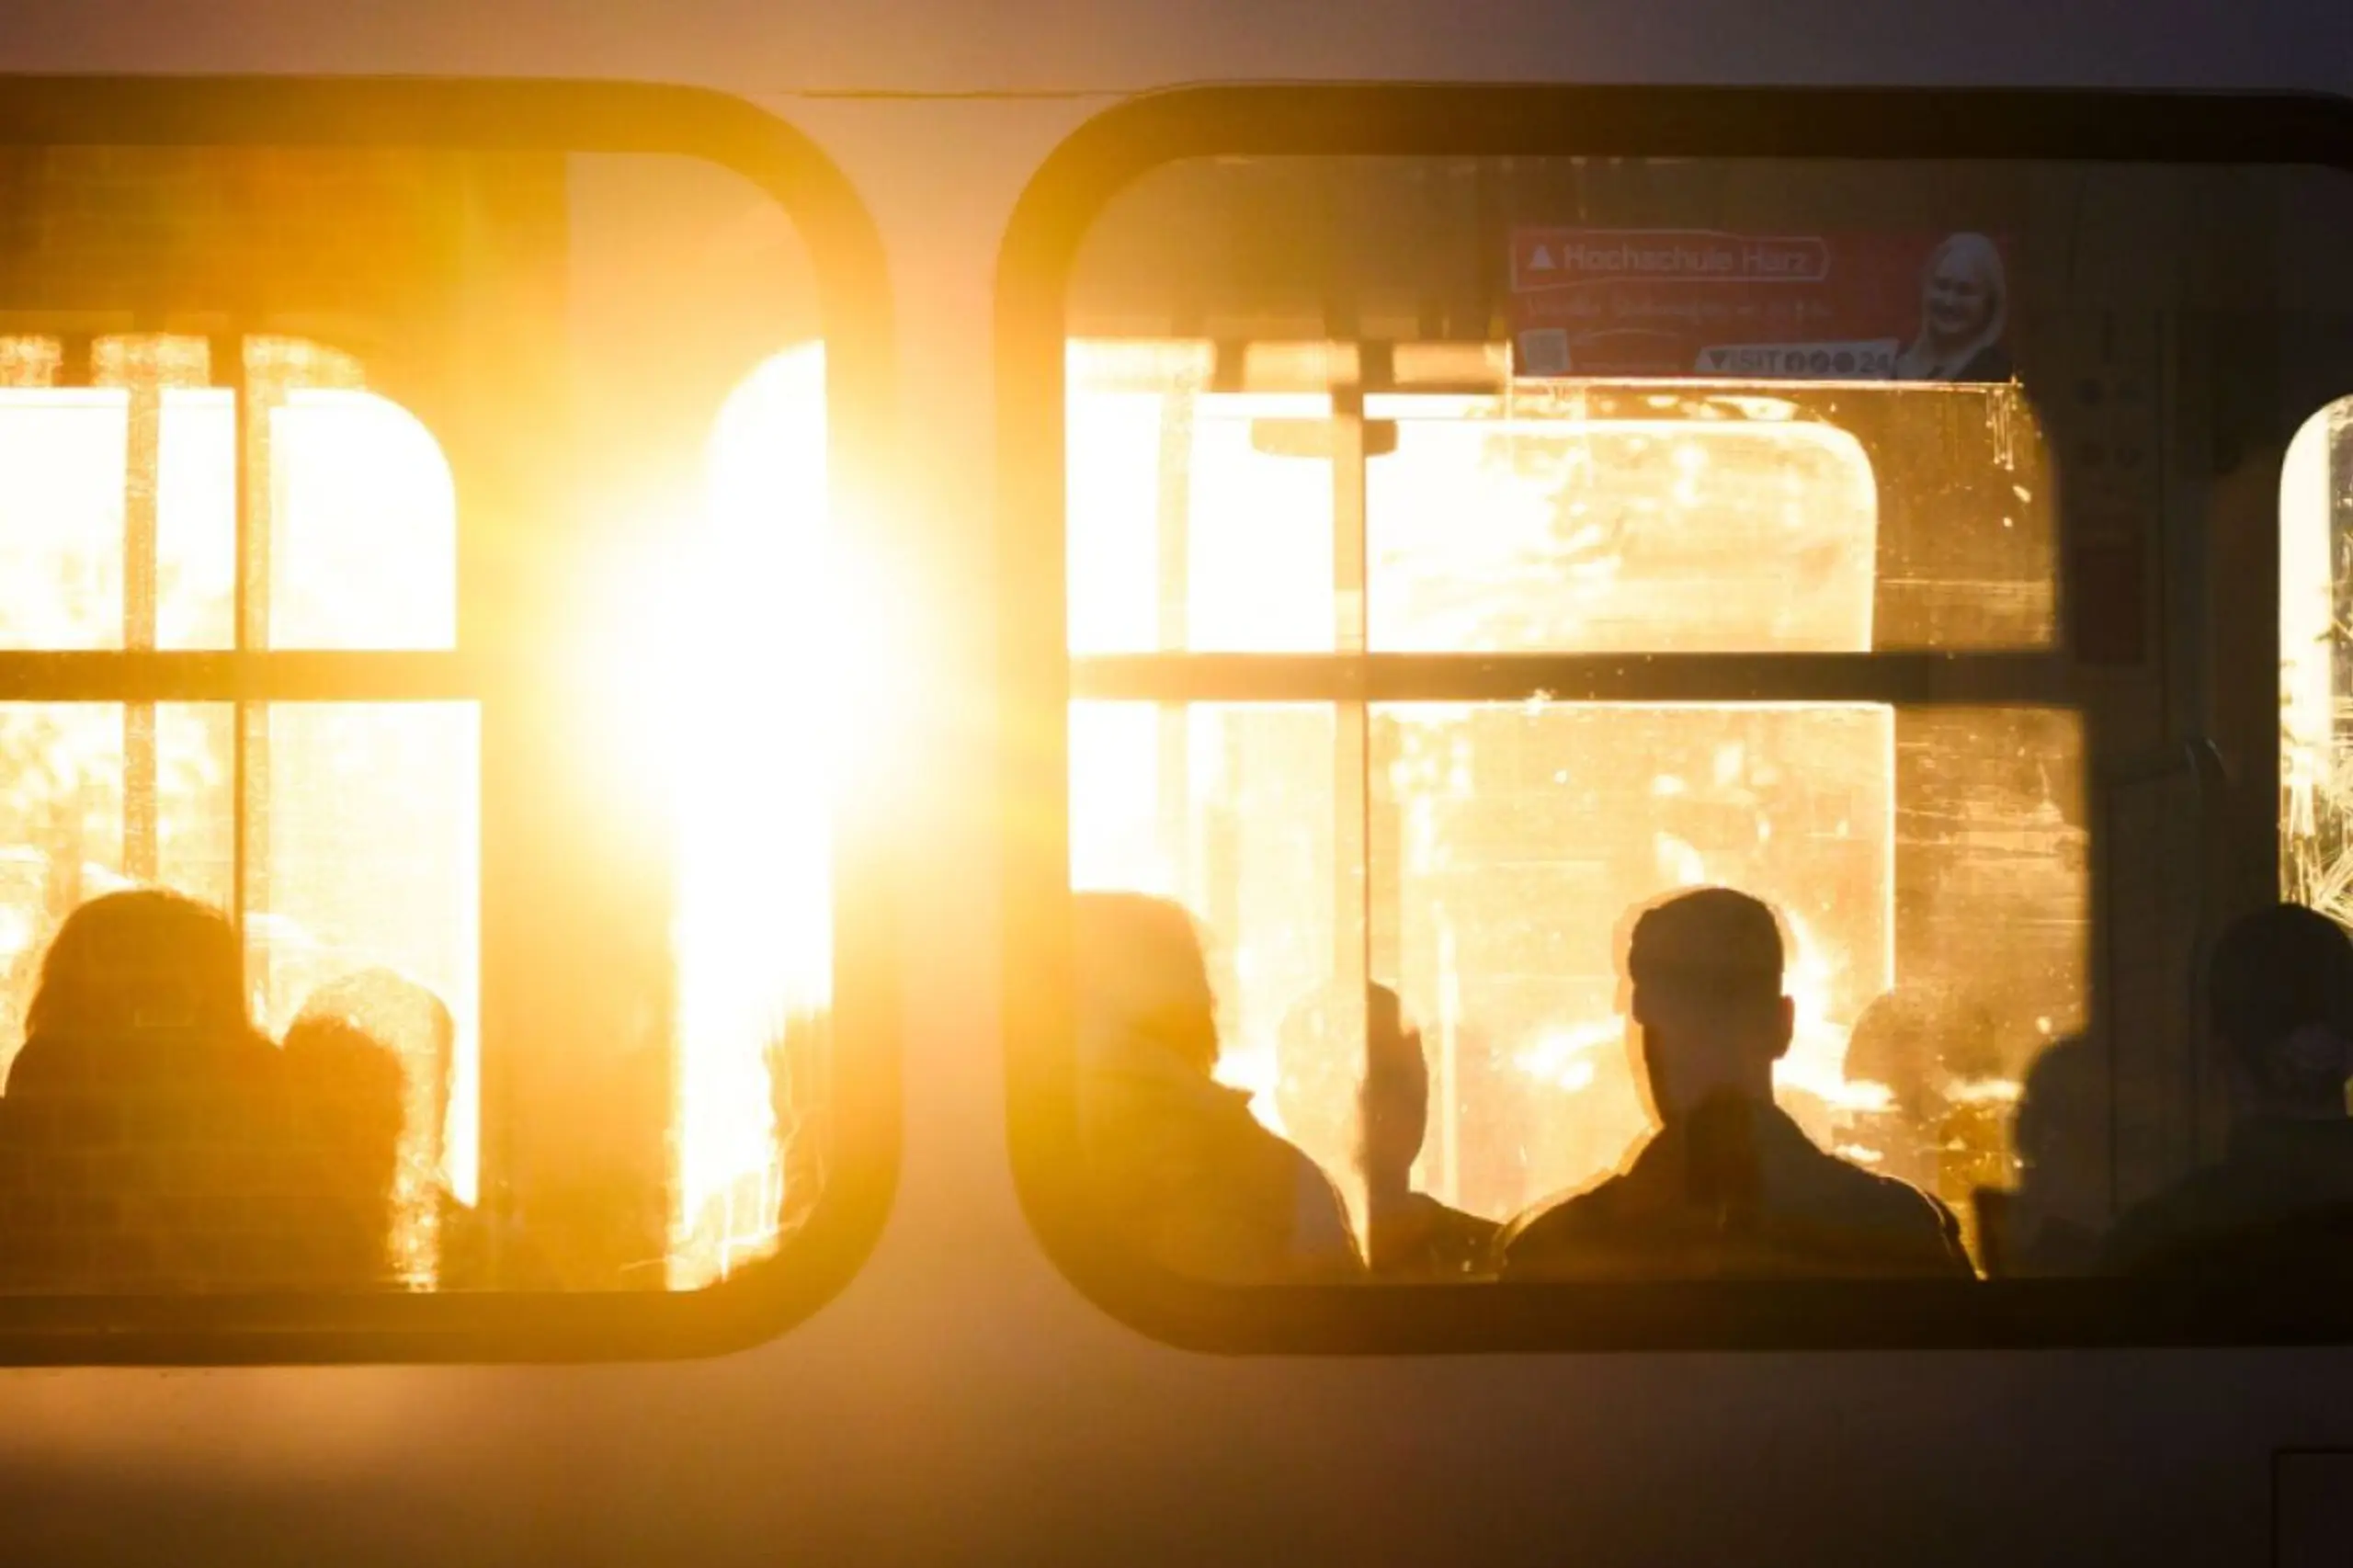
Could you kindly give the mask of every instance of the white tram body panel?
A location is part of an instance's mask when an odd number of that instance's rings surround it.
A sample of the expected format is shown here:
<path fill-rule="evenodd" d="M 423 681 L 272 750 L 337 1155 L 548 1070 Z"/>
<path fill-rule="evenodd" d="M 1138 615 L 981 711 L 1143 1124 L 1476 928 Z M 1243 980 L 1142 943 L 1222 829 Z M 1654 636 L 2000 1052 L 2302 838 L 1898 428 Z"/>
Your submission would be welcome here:
<path fill-rule="evenodd" d="M 1219 1356 L 1164 1345 L 1094 1305 L 1041 1249 L 1011 1177 L 999 1009 L 998 803 L 989 798 L 995 541 L 993 317 L 998 249 L 1015 202 L 1060 141 L 1127 95 L 1179 84 L 1305 81 L 2189 88 L 2353 93 L 2353 12 L 2325 0 L 2215 6 L 1888 6 L 1869 0 L 1597 6 L 1436 3 L 954 6 L 922 0 L 828 9 L 725 0 L 570 6 L 430 0 L 397 6 L 86 0 L 19 6 L 0 17 L 0 71 L 30 74 L 519 77 L 687 84 L 747 99 L 814 139 L 852 183 L 882 237 L 893 320 L 902 523 L 894 552 L 936 615 L 904 744 L 926 778 L 966 786 L 917 791 L 901 834 L 901 1028 L 902 1141 L 888 1221 L 866 1262 L 829 1302 L 765 1343 L 724 1356 L 620 1363 L 51 1368 L 0 1370 L 0 1555 L 19 1562 L 2262 1562 L 2272 1547 L 2277 1454 L 2353 1446 L 2353 1356 L 2339 1348 Z"/>

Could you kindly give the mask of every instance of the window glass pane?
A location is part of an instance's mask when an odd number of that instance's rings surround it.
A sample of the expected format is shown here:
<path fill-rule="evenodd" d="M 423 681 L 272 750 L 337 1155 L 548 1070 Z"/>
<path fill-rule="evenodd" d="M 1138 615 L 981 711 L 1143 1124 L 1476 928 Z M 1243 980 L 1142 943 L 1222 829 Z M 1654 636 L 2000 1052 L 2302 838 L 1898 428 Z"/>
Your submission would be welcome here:
<path fill-rule="evenodd" d="M 267 418 L 255 455 L 267 471 L 268 554 L 268 641 L 271 646 L 296 648 L 443 648 L 454 645 L 456 631 L 456 500 L 449 464 L 427 427 L 395 403 L 362 390 L 364 370 L 353 358 L 292 339 L 260 339 L 246 348 L 248 381 Z"/>
<path fill-rule="evenodd" d="M 117 392 L 0 388 L 0 641 L 10 646 L 79 649 L 120 646 L 122 624 L 120 549 L 123 522 L 126 426 L 124 400 Z"/>
<path fill-rule="evenodd" d="M 11 509 L 6 535 L 26 603 L 0 618 L 0 645 L 52 649 L 140 647 L 212 650 L 233 643 L 238 484 L 235 393 L 209 386 L 212 346 L 201 336 L 142 335 L 99 337 L 92 347 L 93 390 L 0 385 L 0 452 L 14 481 L 0 505 Z M 254 458 L 267 477 L 255 493 L 275 546 L 268 553 L 271 644 L 285 647 L 415 648 L 450 646 L 455 631 L 455 515 L 448 467 L 431 436 L 410 415 L 379 396 L 323 389 L 358 381 L 349 358 L 291 339 L 256 339 L 245 345 L 249 382 L 268 411 L 268 434 L 256 438 Z M 58 366 L 45 361 L 38 374 L 53 380 Z M 126 547 L 139 568 L 125 579 Z"/>
<path fill-rule="evenodd" d="M 159 399 L 155 456 L 156 623 L 152 645 L 164 649 L 220 649 L 235 642 L 237 474 L 235 401 L 233 392 L 181 387 L 165 392 Z"/>
<path fill-rule="evenodd" d="M 436 442 L 417 419 L 383 398 L 365 392 L 301 390 L 271 412 L 277 538 L 272 542 L 271 645 L 296 648 L 438 648 L 455 644 L 456 510 L 450 473 Z M 352 594 L 349 584 L 369 583 L 366 595 Z"/>
<path fill-rule="evenodd" d="M 807 676 L 843 656 L 849 608 L 827 578 L 835 541 L 825 528 L 824 356 L 806 347 L 767 360 L 730 396 L 710 439 L 705 517 L 676 585 L 676 675 L 661 699 L 673 813 L 676 1109 L 680 1152 L 670 1231 L 669 1283 L 681 1290 L 707 1284 L 774 1250 L 782 1226 L 807 1210 L 824 1152 L 823 1074 L 830 1036 L 834 946 L 830 816 L 841 726 L 856 718 L 842 693 Z"/>
<path fill-rule="evenodd" d="M 250 717 L 245 748 L 249 805 L 246 937 L 259 1023 L 282 1040 L 304 1015 L 339 1007 L 381 1030 L 404 1070 L 403 1122 L 394 1196 L 396 1268 L 410 1282 L 431 1283 L 436 1267 L 437 1192 L 458 1206 L 474 1206 L 480 1195 L 479 751 L 477 715 L 471 704 L 279 704 Z"/>
<path fill-rule="evenodd" d="M 1397 449 L 1368 466 L 1371 645 L 1446 652 L 1555 647 L 1581 651 L 1862 651 L 1871 647 L 1878 494 L 1869 458 L 1852 436 L 1832 425 L 1740 419 L 1728 411 L 1664 409 L 1666 418 L 1590 420 L 1532 397 L 1524 410 L 1509 400 L 1378 399 L 1368 415 L 1396 419 Z"/>
<path fill-rule="evenodd" d="M 1263 429 L 1278 423 L 1319 426 L 1329 403 L 1323 396 L 1204 394 L 1180 385 L 1170 392 L 1118 392 L 1074 398 L 1070 490 L 1072 580 L 1102 589 L 1073 599 L 1073 650 L 1106 653 L 1166 648 L 1208 652 L 1309 652 L 1331 650 L 1334 637 L 1332 495 L 1328 467 L 1262 449 Z"/>

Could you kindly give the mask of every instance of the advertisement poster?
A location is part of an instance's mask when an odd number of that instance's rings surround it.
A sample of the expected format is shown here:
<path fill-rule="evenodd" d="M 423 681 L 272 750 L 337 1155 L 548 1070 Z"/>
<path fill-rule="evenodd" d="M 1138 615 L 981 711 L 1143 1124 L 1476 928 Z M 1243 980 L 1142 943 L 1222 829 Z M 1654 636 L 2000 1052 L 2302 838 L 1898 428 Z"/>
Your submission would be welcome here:
<path fill-rule="evenodd" d="M 1511 287 L 1516 374 L 1524 377 L 1643 377 L 1998 382 L 2013 379 L 2008 327 L 2009 247 L 2004 240 L 1974 233 L 1763 234 L 1697 230 L 1522 226 L 1512 233 Z"/>

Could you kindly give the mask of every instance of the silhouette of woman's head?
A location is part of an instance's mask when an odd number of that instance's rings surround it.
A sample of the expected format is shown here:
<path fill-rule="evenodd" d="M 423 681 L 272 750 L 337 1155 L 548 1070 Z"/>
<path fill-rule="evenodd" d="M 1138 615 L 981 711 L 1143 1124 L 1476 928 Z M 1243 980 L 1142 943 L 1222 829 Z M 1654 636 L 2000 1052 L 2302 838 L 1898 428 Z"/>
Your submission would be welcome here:
<path fill-rule="evenodd" d="M 64 921 L 47 952 L 27 1018 L 27 1038 L 185 1032 L 217 1035 L 251 1030 L 235 930 L 222 912 L 182 894 L 160 889 L 139 889 L 106 894 L 81 905 Z"/>

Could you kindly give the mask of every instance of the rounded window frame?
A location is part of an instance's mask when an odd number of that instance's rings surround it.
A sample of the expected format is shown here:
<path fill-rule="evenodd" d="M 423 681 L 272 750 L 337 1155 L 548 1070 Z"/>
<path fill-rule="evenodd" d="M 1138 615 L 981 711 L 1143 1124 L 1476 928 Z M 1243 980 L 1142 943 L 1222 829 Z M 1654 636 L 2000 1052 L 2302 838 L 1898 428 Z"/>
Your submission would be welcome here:
<path fill-rule="evenodd" d="M 0 1294 L 0 1366 L 551 1362 L 675 1358 L 722 1354 L 766 1342 L 814 1313 L 854 1277 L 881 1233 L 896 1185 L 900 1136 L 895 950 L 889 876 L 877 873 L 878 845 L 846 830 L 835 836 L 833 1122 L 838 1133 L 825 1187 L 806 1223 L 768 1257 L 707 1289 L 680 1292 L 521 1292 L 132 1296 Z M 481 78 L 177 77 L 0 75 L 0 148 L 66 144 L 366 149 L 376 146 L 688 157 L 732 171 L 778 203 L 804 240 L 814 277 L 825 360 L 828 465 L 837 493 L 874 488 L 863 454 L 882 449 L 892 411 L 892 322 L 881 234 L 849 181 L 813 141 L 756 106 L 717 91 L 667 85 Z M 276 656 L 298 683 L 322 660 L 308 653 Z"/>
<path fill-rule="evenodd" d="M 1066 287 L 1096 218 L 1136 178 L 1167 163 L 1223 156 L 1622 156 L 2038 161 L 2321 166 L 2353 173 L 2353 100 L 2319 96 L 2010 89 L 1757 88 L 1427 85 L 1247 85 L 1173 89 L 1116 105 L 1079 129 L 1050 155 L 1018 201 L 999 256 L 995 312 L 1000 528 L 1000 685 L 1006 707 L 999 790 L 1008 1143 L 1017 1193 L 1042 1249 L 1081 1293 L 1127 1325 L 1178 1347 L 1222 1353 L 1366 1354 L 2224 1346 L 2353 1343 L 2353 1301 L 2333 1308 L 2318 1294 L 2085 1279 L 1934 1281 L 1223 1287 L 1185 1278 L 1140 1259 L 1108 1233 L 1077 1180 L 1074 1032 L 1070 1014 L 1067 741 L 1064 400 Z"/>

